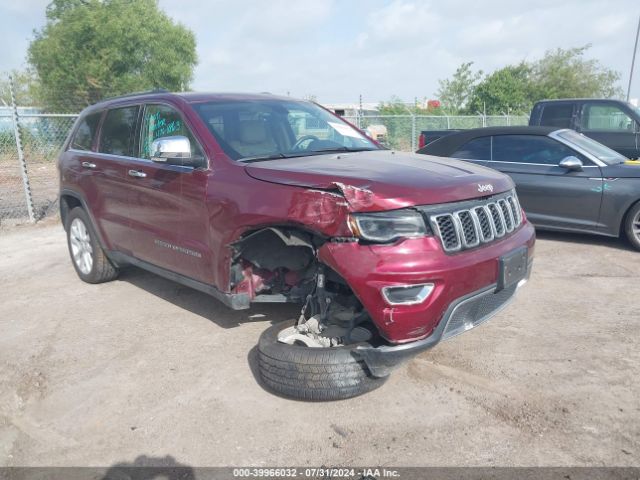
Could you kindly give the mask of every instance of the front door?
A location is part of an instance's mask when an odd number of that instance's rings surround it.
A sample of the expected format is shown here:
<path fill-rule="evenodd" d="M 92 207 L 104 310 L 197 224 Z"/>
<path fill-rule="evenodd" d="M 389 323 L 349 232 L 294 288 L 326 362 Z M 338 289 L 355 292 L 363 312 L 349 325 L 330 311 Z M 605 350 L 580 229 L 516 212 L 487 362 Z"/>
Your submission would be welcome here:
<path fill-rule="evenodd" d="M 144 110 L 141 127 L 139 157 L 130 162 L 127 172 L 130 187 L 129 202 L 129 212 L 134 240 L 134 253 L 135 257 L 157 266 L 203 282 L 211 282 L 213 273 L 210 267 L 211 259 L 206 235 L 208 222 L 206 211 L 205 194 L 207 179 L 206 163 L 201 150 L 190 129 L 178 111 L 167 105 L 147 105 Z M 190 139 L 192 154 L 203 158 L 203 169 L 150 161 L 150 148 L 152 140 L 177 135 L 185 136 Z"/>
<path fill-rule="evenodd" d="M 492 144 L 492 159 L 488 166 L 511 176 L 515 183 L 520 202 L 528 217 L 535 225 L 546 227 L 580 229 L 591 230 L 595 227 L 599 217 L 603 186 L 600 169 L 577 152 L 549 137 L 530 135 L 495 135 Z M 570 171 L 559 166 L 560 161 L 569 156 L 577 157 L 585 164 L 582 171 Z"/>

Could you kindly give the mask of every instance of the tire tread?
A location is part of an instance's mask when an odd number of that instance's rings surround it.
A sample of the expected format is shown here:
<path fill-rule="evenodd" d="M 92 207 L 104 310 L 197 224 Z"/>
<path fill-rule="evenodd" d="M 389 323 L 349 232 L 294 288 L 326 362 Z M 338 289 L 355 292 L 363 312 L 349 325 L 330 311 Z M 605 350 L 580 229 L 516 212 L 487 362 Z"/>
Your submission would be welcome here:
<path fill-rule="evenodd" d="M 386 381 L 386 377 L 381 378 L 373 377 L 364 362 L 354 355 L 353 347 L 323 348 L 302 347 L 284 344 L 277 341 L 277 333 L 284 328 L 292 325 L 293 321 L 279 323 L 270 327 L 261 335 L 258 347 L 258 366 L 262 381 L 270 389 L 282 395 L 300 400 L 325 401 L 344 399 L 363 394 L 381 386 Z"/>

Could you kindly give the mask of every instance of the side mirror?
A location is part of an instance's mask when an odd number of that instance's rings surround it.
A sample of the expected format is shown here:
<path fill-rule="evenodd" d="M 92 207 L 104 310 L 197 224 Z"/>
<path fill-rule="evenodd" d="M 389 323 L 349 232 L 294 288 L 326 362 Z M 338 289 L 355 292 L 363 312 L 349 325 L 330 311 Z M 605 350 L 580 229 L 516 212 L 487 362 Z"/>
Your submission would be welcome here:
<path fill-rule="evenodd" d="M 202 158 L 198 157 L 192 157 L 190 141 L 186 136 L 169 136 L 167 137 L 161 137 L 155 140 L 151 144 L 150 153 L 150 157 L 153 162 L 184 166 L 188 166 L 196 168 L 202 165 Z"/>
<path fill-rule="evenodd" d="M 568 156 L 560 161 L 559 166 L 568 170 L 573 171 L 582 171 L 583 167 L 583 164 L 581 160 L 574 156 Z"/>

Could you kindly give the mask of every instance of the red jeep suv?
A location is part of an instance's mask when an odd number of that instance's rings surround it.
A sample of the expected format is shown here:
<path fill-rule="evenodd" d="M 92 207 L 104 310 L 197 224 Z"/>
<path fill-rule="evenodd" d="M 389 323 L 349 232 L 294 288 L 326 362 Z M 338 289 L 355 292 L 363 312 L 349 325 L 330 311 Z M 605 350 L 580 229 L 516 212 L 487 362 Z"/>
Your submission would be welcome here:
<path fill-rule="evenodd" d="M 87 108 L 79 117 L 59 158 L 61 218 L 67 233 L 71 260 L 81 280 L 94 284 L 114 279 L 122 266 L 137 266 L 209 294 L 233 309 L 246 309 L 256 302 L 293 302 L 301 304 L 300 318 L 275 324 L 262 333 L 258 347 L 258 366 L 264 385 L 281 394 L 302 399 L 326 400 L 350 397 L 378 387 L 399 363 L 487 320 L 509 302 L 530 274 L 535 235 L 520 206 L 510 178 L 498 172 L 467 163 L 386 150 L 348 123 L 315 103 L 268 95 L 213 94 L 152 92 L 114 98 Z"/>

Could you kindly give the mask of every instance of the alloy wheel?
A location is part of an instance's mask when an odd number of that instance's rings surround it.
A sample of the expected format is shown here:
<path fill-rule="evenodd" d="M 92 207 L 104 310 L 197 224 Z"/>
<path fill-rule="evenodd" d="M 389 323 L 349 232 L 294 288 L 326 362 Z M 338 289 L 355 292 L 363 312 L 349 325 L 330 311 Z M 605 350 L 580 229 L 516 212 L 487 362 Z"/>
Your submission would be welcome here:
<path fill-rule="evenodd" d="M 638 242 L 640 242 L 640 211 L 638 211 L 634 217 L 632 221 L 632 230 L 633 234 Z"/>
<path fill-rule="evenodd" d="M 93 249 L 91 243 L 91 238 L 88 230 L 84 222 L 79 218 L 74 218 L 71 224 L 69 235 L 73 260 L 76 266 L 83 274 L 87 275 L 91 272 L 93 265 Z"/>

